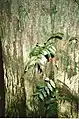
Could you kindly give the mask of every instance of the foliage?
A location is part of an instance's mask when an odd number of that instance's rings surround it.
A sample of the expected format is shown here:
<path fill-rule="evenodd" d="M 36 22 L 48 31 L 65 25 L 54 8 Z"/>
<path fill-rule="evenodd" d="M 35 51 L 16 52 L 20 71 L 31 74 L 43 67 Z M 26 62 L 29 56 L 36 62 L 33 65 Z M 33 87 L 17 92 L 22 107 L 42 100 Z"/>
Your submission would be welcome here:
<path fill-rule="evenodd" d="M 36 90 L 34 95 L 33 95 L 35 100 L 36 97 L 37 99 L 37 101 L 41 103 L 38 103 L 38 111 L 41 117 L 58 117 L 58 113 L 57 115 L 58 109 L 58 101 L 57 103 L 58 99 L 58 91 L 56 87 L 55 88 L 55 84 L 54 81 L 49 79 L 49 83 L 48 81 L 45 86 L 41 86 L 40 84 L 40 86 L 36 86 Z M 41 108 L 45 109 L 44 110 L 43 109 L 41 113 Z"/>
<path fill-rule="evenodd" d="M 33 94 L 31 98 L 30 96 L 30 103 L 31 109 L 29 109 L 28 105 L 25 111 L 27 108 L 27 117 L 52 117 L 56 118 L 58 117 L 59 107 L 59 102 L 63 100 L 67 100 L 67 101 L 71 102 L 71 100 L 74 100 L 77 104 L 78 100 L 75 96 L 74 97 L 70 91 L 70 90 L 63 82 L 62 86 L 63 84 L 62 88 L 60 87 L 58 87 L 57 83 L 56 83 L 54 78 L 46 77 L 44 77 L 44 72 L 42 72 L 43 74 L 42 78 L 39 82 L 39 79 L 37 79 L 34 72 L 33 75 L 35 75 L 34 76 L 32 80 L 35 80 L 33 81 L 34 85 Z M 62 40 L 63 38 L 63 34 L 61 33 L 55 33 L 57 34 L 53 34 L 53 36 L 48 39 L 43 45 L 37 44 L 36 45 L 32 50 L 29 55 L 29 60 L 26 65 L 24 71 L 24 73 L 21 78 L 27 73 L 28 76 L 28 71 L 29 73 L 31 68 L 36 73 L 37 63 L 38 64 L 41 66 L 45 66 L 45 63 L 47 62 L 42 63 L 42 56 L 44 60 L 45 59 L 47 58 L 45 56 L 47 53 L 50 58 L 52 54 L 53 55 L 55 56 L 57 51 L 56 50 L 55 45 L 54 47 L 54 42 L 57 40 Z M 26 116 L 23 112 L 22 108 L 21 108 L 23 105 L 23 99 L 19 99 L 19 98 L 12 102 L 8 108 L 7 112 L 7 116 L 6 117 L 10 116 L 11 117 L 22 117 L 24 115 Z M 71 69 L 67 69 L 70 64 L 70 58 L 69 54 L 65 54 L 67 53 L 63 54 L 67 56 L 66 63 L 66 71 L 70 70 Z M 72 38 L 68 40 L 69 45 L 73 44 L 74 43 L 70 43 L 76 38 Z M 51 73 L 51 75 L 55 75 L 52 73 Z M 38 76 L 38 71 L 37 74 Z M 31 74 L 30 72 L 29 74 Z M 51 76 L 53 77 L 55 76 Z"/>
<path fill-rule="evenodd" d="M 34 82 L 35 84 L 33 95 L 32 99 L 31 97 L 31 102 L 30 104 L 32 108 L 32 110 L 28 111 L 31 113 L 28 113 L 28 117 L 55 117 L 53 118 L 58 117 L 59 105 L 59 101 L 66 100 L 70 102 L 72 101 L 70 100 L 74 100 L 76 102 L 79 100 L 73 96 L 71 92 L 70 93 L 70 89 L 65 85 L 67 84 L 63 84 L 63 88 L 60 88 L 58 87 L 56 81 L 55 83 L 55 79 L 52 79 L 48 77 L 45 77 L 44 81 L 43 81 L 39 83 L 39 82 L 35 80 L 37 82 Z M 58 40 L 62 40 L 63 38 L 63 34 L 61 33 L 56 33 L 55 35 L 54 33 L 52 37 L 51 37 L 42 45 L 37 44 L 32 50 L 29 55 L 30 59 L 29 61 L 25 67 L 24 74 L 28 71 L 31 67 L 33 71 L 35 69 L 37 65 L 35 64 L 43 65 L 40 63 L 42 59 L 42 56 L 45 57 L 45 54 L 48 54 L 50 58 L 51 56 L 51 54 L 55 56 L 56 54 L 56 50 L 53 43 L 54 43 L 54 39 L 56 42 L 57 38 Z M 70 57 L 67 53 L 66 66 L 67 69 L 70 64 Z M 75 37 L 69 39 L 68 44 L 70 45 L 73 39 L 75 39 Z M 65 70 L 68 71 L 68 69 Z M 64 89 L 64 94 L 63 92 Z M 53 73 L 52 75 L 54 75 Z"/>
<path fill-rule="evenodd" d="M 55 48 L 54 48 L 53 44 L 53 40 L 58 40 L 56 39 L 62 40 L 63 36 L 63 33 L 56 33 L 51 36 L 53 37 L 51 37 L 41 46 L 37 44 L 32 50 L 30 53 L 30 57 L 35 56 L 37 56 L 44 53 L 44 51 L 48 51 L 47 52 L 50 56 L 50 53 L 54 53 Z M 52 51 L 51 52 L 51 50 L 52 50 Z"/>
<path fill-rule="evenodd" d="M 46 80 L 41 83 L 38 83 L 38 80 L 36 84 L 35 82 L 35 88 L 32 101 L 31 104 L 32 110 L 33 108 L 32 112 L 32 116 L 35 117 L 58 117 L 58 105 L 59 95 L 58 90 L 55 83 L 54 79 L 50 79 L 47 77 L 44 79 Z M 63 36 L 63 34 L 61 33 L 55 33 L 55 35 L 54 33 L 52 37 L 51 37 L 42 45 L 37 44 L 32 50 L 29 55 L 30 59 L 25 67 L 24 74 L 28 71 L 29 71 L 30 68 L 33 68 L 33 71 L 37 63 L 40 65 L 43 65 L 39 62 L 42 62 L 39 60 L 42 60 L 42 55 L 44 58 L 47 53 L 50 58 L 52 56 L 50 55 L 55 55 L 56 51 L 55 47 L 53 45 L 53 41 L 58 39 L 61 40 L 62 40 Z"/>
<path fill-rule="evenodd" d="M 24 74 L 26 73 L 31 66 L 35 66 L 36 63 L 39 63 L 40 65 L 40 59 L 42 59 L 42 55 L 44 58 L 46 54 L 48 54 L 50 58 L 51 55 L 55 55 L 56 51 L 55 47 L 53 45 L 53 40 L 58 40 L 56 39 L 62 40 L 63 38 L 63 33 L 56 33 L 51 36 L 53 37 L 51 37 L 42 45 L 36 44 L 36 45 L 29 54 L 30 59 L 26 65 L 25 67 Z"/>

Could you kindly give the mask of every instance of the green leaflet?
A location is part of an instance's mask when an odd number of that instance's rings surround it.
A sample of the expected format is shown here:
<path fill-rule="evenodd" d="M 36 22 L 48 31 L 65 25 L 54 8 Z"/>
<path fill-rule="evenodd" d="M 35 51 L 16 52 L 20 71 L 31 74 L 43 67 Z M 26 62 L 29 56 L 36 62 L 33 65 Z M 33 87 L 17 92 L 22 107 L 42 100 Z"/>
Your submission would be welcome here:
<path fill-rule="evenodd" d="M 44 97 L 44 98 L 48 96 L 47 95 L 44 89 L 43 88 L 42 93 Z"/>
<path fill-rule="evenodd" d="M 47 85 L 50 91 L 53 91 L 53 88 L 52 87 L 48 82 Z"/>
<path fill-rule="evenodd" d="M 53 80 L 50 80 L 50 84 L 51 84 L 53 88 L 55 88 L 55 84 Z"/>
<path fill-rule="evenodd" d="M 41 46 L 36 45 L 32 50 L 29 55 L 30 57 L 35 56 L 39 56 L 37 55 L 42 54 L 43 47 Z"/>
<path fill-rule="evenodd" d="M 37 60 L 37 58 L 36 57 L 32 57 L 28 62 L 25 67 L 24 72 L 26 73 L 30 68 L 34 66 Z"/>
<path fill-rule="evenodd" d="M 42 54 L 44 55 L 48 54 L 50 57 L 50 51 L 46 48 L 47 49 L 43 50 Z"/>
<path fill-rule="evenodd" d="M 39 96 L 39 97 L 43 102 L 44 98 L 43 95 L 40 93 Z"/>
<path fill-rule="evenodd" d="M 50 94 L 49 88 L 46 86 L 45 89 L 48 95 Z"/>

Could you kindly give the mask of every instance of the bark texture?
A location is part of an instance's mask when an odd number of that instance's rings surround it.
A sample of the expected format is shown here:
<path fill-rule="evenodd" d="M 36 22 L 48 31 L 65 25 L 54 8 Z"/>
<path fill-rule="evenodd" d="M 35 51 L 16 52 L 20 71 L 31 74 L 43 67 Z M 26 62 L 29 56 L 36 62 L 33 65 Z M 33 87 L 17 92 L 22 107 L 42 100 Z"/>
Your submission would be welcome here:
<path fill-rule="evenodd" d="M 3 63 L 2 52 L 2 48 L 1 37 L 0 39 L 0 117 L 5 117 L 5 95 L 4 91 L 5 87 L 4 82 L 4 76 Z"/>
<path fill-rule="evenodd" d="M 23 74 L 24 68 L 28 60 L 29 60 L 28 55 L 30 50 L 38 43 L 44 43 L 52 34 L 53 33 L 57 32 L 61 32 L 65 34 L 64 37 L 65 42 L 70 37 L 75 36 L 79 38 L 79 6 L 78 1 L 74 0 L 1 0 L 0 7 L 0 22 L 1 30 L 0 30 L 2 45 L 3 50 L 4 72 L 5 84 L 6 88 L 5 103 L 5 107 L 7 111 L 6 113 L 6 117 L 16 117 L 25 117 L 26 115 L 26 102 L 32 90 L 31 85 L 34 83 L 30 81 L 27 79 L 32 79 L 35 78 L 31 76 L 31 73 L 28 74 L 28 78 L 26 76 L 23 80 L 23 78 L 21 78 Z M 63 58 L 60 55 L 64 53 L 63 52 L 58 55 L 62 58 L 59 61 L 59 67 L 62 67 L 62 59 L 64 59 L 65 59 L 68 52 L 67 53 L 67 49 Z M 65 43 L 55 43 L 55 45 L 58 50 L 64 49 L 63 44 Z M 13 109 L 10 111 L 13 111 L 9 114 L 10 110 L 7 109 Z M 64 60 L 63 61 L 63 63 L 67 63 Z M 11 107 L 16 107 L 14 108 Z M 74 113 L 73 116 L 74 118 Z M 61 45 L 61 49 L 60 48 Z"/>

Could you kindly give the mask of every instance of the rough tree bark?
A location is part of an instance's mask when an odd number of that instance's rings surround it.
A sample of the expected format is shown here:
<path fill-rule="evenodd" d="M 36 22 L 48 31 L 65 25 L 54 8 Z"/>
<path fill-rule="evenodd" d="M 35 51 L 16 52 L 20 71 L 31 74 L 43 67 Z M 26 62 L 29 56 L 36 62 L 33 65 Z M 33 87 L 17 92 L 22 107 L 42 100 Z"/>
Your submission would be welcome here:
<path fill-rule="evenodd" d="M 3 63 L 2 53 L 2 49 L 1 38 L 0 39 L 0 117 L 4 117 L 5 113 L 5 102 L 4 89 L 4 76 Z"/>
<path fill-rule="evenodd" d="M 26 65 L 28 58 L 28 53 L 29 51 L 37 42 L 42 43 L 46 40 L 51 36 L 53 32 L 63 32 L 65 35 L 65 40 L 67 40 L 67 37 L 71 36 L 75 36 L 79 37 L 79 6 L 76 1 L 79 1 L 77 0 L 0 0 L 0 3 L 3 3 L 0 8 L 2 8 L 2 15 L 1 13 L 2 19 L 0 19 L 3 35 L 2 43 L 4 55 L 4 71 L 6 90 L 6 97 L 5 101 L 6 106 L 6 110 L 10 109 L 8 108 L 12 109 L 12 115 L 8 114 L 10 117 L 13 116 L 13 111 L 15 107 L 17 108 L 15 111 L 15 116 L 17 117 L 18 115 L 22 117 L 22 111 L 25 110 L 24 107 L 26 108 L 26 93 L 28 98 L 29 97 L 28 93 L 32 91 L 29 89 L 31 86 L 31 82 L 27 83 L 27 76 L 25 79 L 21 79 L 21 75 L 23 74 L 24 66 Z M 20 103 L 20 99 L 24 106 L 22 107 Z M 59 49 L 60 46 L 56 44 L 56 47 Z M 10 107 L 10 105 L 13 105 L 14 103 L 14 108 Z M 60 60 L 60 64 L 62 65 L 62 60 Z M 0 82 L 0 84 L 0 89 L 2 86 Z M 17 110 L 18 114 L 16 116 L 16 112 Z M 0 80 L 1 81 L 2 81 L 2 77 Z M 25 92 L 25 88 L 27 89 Z M 30 79 L 30 74 L 29 77 Z M 26 86 L 25 84 L 26 81 Z M 0 61 L 1 63 L 1 59 Z"/>

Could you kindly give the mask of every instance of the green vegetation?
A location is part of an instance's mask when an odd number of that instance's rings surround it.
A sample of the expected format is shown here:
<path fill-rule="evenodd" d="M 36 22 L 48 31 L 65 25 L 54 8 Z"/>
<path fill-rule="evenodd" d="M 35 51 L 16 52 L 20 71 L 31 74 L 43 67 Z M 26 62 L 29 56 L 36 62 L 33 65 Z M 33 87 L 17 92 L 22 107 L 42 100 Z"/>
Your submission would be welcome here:
<path fill-rule="evenodd" d="M 34 69 L 34 76 L 35 74 L 33 81 L 34 79 L 34 84 L 35 84 L 33 88 L 33 94 L 30 101 L 32 102 L 30 102 L 32 109 L 33 110 L 29 110 L 27 116 L 30 117 L 52 117 L 57 118 L 58 116 L 59 111 L 60 107 L 59 104 L 61 101 L 65 101 L 65 100 L 69 102 L 71 102 L 73 99 L 73 103 L 74 101 L 77 105 L 78 100 L 78 97 L 77 97 L 71 93 L 70 89 L 69 88 L 66 84 L 59 80 L 58 81 L 58 82 L 56 81 L 54 77 L 54 72 L 53 72 L 54 70 L 50 68 L 50 73 L 49 77 L 46 77 L 45 71 L 44 73 L 42 70 L 42 79 L 37 79 L 36 75 L 38 75 L 39 71 L 37 63 L 38 65 L 39 63 L 40 69 L 42 66 L 40 65 L 44 65 L 45 67 L 45 64 L 41 64 L 40 61 L 40 60 L 44 60 L 42 58 L 42 54 L 45 58 L 45 54 L 48 54 L 48 57 L 51 57 L 51 55 L 54 55 L 55 58 L 56 54 L 56 50 L 53 44 L 54 43 L 53 40 L 62 40 L 64 35 L 61 33 L 55 33 L 57 34 L 53 34 L 53 36 L 46 41 L 43 45 L 37 44 L 32 50 L 29 55 L 30 59 L 25 67 L 24 73 L 23 77 L 27 72 L 28 74 L 30 67 L 33 71 Z M 71 58 L 72 57 L 67 56 L 66 63 L 67 63 L 66 65 L 66 69 L 64 69 L 68 75 L 69 77 L 71 74 L 71 72 L 69 75 L 68 68 L 70 66 L 70 62 L 69 62 Z M 75 40 L 75 38 L 71 38 L 67 41 L 70 42 L 67 44 L 71 44 L 73 41 L 71 39 Z M 63 88 L 59 87 L 58 83 L 59 81 L 62 85 L 63 83 Z M 73 73 L 71 77 L 74 75 L 77 75 Z M 52 66 L 53 67 L 53 66 L 51 61 L 50 63 Z M 68 115 L 65 117 L 69 117 Z M 36 69 L 37 67 L 38 71 Z M 38 72 L 37 74 L 35 73 Z M 64 89 L 64 93 L 63 91 Z"/>
<path fill-rule="evenodd" d="M 79 59 L 79 26 L 79 11 L 78 0 L 39 0 L 1 0 L 0 3 L 0 46 L 1 44 L 0 51 L 1 58 L 0 62 L 1 64 L 0 71 L 1 69 L 0 76 L 0 106 L 1 108 L 0 113 L 0 117 L 41 117 L 39 118 L 46 117 L 71 118 L 75 118 L 79 116 Z M 5 95 L 4 93 L 5 90 Z M 5 96 L 5 101 L 4 99 Z"/>

